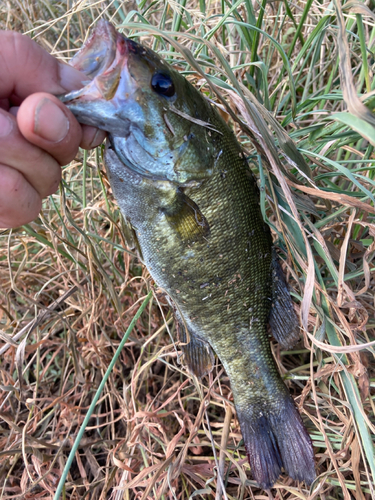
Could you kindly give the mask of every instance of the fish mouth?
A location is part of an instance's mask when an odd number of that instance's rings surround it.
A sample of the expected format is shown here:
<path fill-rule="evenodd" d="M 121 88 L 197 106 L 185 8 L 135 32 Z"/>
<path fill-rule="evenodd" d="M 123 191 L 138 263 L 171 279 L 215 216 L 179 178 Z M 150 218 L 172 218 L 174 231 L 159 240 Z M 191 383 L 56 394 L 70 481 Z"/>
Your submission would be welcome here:
<path fill-rule="evenodd" d="M 119 137 L 128 137 L 130 124 L 122 111 L 125 106 L 129 107 L 138 86 L 130 74 L 128 68 L 129 54 L 138 54 L 143 50 L 141 46 L 117 32 L 115 28 L 108 22 L 100 20 L 94 28 L 92 33 L 82 47 L 69 63 L 71 65 L 85 74 L 88 79 L 84 88 L 67 93 L 59 98 L 72 112 L 80 123 L 94 126 Z"/>
<path fill-rule="evenodd" d="M 118 34 L 112 25 L 102 20 L 100 20 L 94 28 L 93 32 L 74 57 L 71 59 L 70 64 L 77 69 L 82 72 L 91 80 L 99 74 L 107 70 L 112 64 L 116 56 L 116 49 Z"/>

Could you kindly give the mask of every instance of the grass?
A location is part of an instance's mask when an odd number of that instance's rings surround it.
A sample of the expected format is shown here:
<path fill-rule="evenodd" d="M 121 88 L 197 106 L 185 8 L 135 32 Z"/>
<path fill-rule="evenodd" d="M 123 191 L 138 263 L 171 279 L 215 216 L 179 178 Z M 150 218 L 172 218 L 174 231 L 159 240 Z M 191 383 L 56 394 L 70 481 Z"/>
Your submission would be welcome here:
<path fill-rule="evenodd" d="M 249 1 L 181 2 L 28 2 L 9 1 L 0 5 L 0 27 L 27 33 L 48 50 L 66 61 L 80 47 L 89 27 L 102 15 L 130 35 L 153 47 L 226 110 L 261 185 L 261 207 L 273 233 L 304 328 L 303 339 L 292 351 L 282 351 L 274 341 L 273 349 L 280 371 L 297 403 L 314 444 L 318 477 L 310 490 L 282 476 L 270 493 L 261 491 L 251 479 L 228 380 L 220 364 L 201 383 L 189 375 L 180 363 L 172 316 L 164 297 L 153 288 L 149 275 L 126 243 L 128 231 L 111 194 L 103 169 L 100 148 L 88 154 L 79 152 L 75 161 L 65 167 L 60 191 L 45 201 L 41 215 L 33 224 L 0 233 L 0 345 L 0 499 L 53 498 L 70 452 L 94 397 L 99 398 L 69 470 L 62 494 L 65 499 L 147 498 L 168 499 L 211 498 L 244 499 L 250 498 L 307 499 L 371 499 L 374 495 L 375 374 L 374 369 L 374 252 L 375 137 L 374 116 L 374 4 L 301 2 L 253 3 Z M 129 325 L 150 291 L 154 294 L 127 339 L 101 395 L 97 390 Z"/>

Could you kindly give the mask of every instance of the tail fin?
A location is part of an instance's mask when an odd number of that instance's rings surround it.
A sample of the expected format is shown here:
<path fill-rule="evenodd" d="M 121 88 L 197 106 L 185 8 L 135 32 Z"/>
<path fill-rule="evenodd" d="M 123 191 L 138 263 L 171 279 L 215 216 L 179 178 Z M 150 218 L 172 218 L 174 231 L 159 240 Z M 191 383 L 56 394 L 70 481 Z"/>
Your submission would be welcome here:
<path fill-rule="evenodd" d="M 277 411 L 265 411 L 257 415 L 249 415 L 242 411 L 237 412 L 249 462 L 255 479 L 263 489 L 269 489 L 275 483 L 283 469 L 293 479 L 311 484 L 316 477 L 312 444 L 298 411 L 289 395 L 285 398 L 283 407 Z"/>

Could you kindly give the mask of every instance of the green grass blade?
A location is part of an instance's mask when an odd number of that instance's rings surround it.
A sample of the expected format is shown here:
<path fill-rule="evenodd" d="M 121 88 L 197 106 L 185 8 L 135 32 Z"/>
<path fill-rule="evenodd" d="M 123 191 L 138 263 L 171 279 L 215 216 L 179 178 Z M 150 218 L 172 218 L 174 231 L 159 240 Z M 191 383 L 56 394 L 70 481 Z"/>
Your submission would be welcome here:
<path fill-rule="evenodd" d="M 76 453 L 79 447 L 80 442 L 84 434 L 87 425 L 95 409 L 95 407 L 111 373 L 126 342 L 138 319 L 139 319 L 152 296 L 152 291 L 150 291 L 132 320 L 119 345 L 97 390 L 88 410 L 85 418 L 81 426 L 72 448 L 70 452 L 54 496 L 54 500 L 59 500 L 61 494 L 65 484 L 66 479 Z"/>
<path fill-rule="evenodd" d="M 375 147 L 375 127 L 367 121 L 360 118 L 350 113 L 340 112 L 342 113 L 336 113 L 331 116 L 334 120 L 348 126 L 359 134 L 367 140 Z"/>

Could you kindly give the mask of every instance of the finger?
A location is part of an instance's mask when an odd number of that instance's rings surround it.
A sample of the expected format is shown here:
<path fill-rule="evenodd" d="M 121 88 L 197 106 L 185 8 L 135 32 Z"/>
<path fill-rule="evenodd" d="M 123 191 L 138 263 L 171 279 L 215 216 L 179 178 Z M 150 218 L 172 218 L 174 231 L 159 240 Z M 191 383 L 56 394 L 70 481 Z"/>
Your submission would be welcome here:
<path fill-rule="evenodd" d="M 0 65 L 1 69 L 0 76 L 0 99 L 6 99 L 11 98 L 15 104 L 19 104 L 25 98 L 35 92 L 42 91 L 57 94 L 82 87 L 82 83 L 87 77 L 74 68 L 59 61 L 45 51 L 35 42 L 28 37 L 12 31 L 2 31 L 0 34 Z"/>
<path fill-rule="evenodd" d="M 0 99 L 0 108 L 5 109 L 7 112 L 9 109 L 9 103 L 8 99 Z"/>
<path fill-rule="evenodd" d="M 41 208 L 42 201 L 40 196 L 36 190 L 31 186 L 20 172 L 8 166 L 0 164 L 0 183 L 1 187 L 0 194 L 0 227 L 4 229 L 18 226 L 30 222 L 36 218 Z"/>
<path fill-rule="evenodd" d="M 50 154 L 27 141 L 18 130 L 16 118 L 10 114 L 0 109 L 0 153 L 1 163 L 19 171 L 29 183 L 39 194 L 42 198 L 56 191 L 61 177 L 61 169 L 58 163 Z M 5 190 L 0 182 L 1 191 Z"/>
<path fill-rule="evenodd" d="M 84 149 L 89 149 L 94 148 L 100 145 L 104 140 L 106 136 L 106 132 L 91 126 L 87 125 L 81 125 L 82 133 L 82 138 L 80 143 L 80 147 Z M 19 108 L 20 107 L 12 106 L 9 111 L 13 116 L 17 116 Z"/>
<path fill-rule="evenodd" d="M 0 66 L 2 70 L 0 74 L 0 107 L 8 108 L 8 99 L 10 98 L 14 104 L 20 104 L 28 96 L 36 92 L 44 91 L 53 94 L 58 94 L 83 87 L 82 81 L 86 80 L 87 76 L 70 66 L 59 61 L 45 51 L 36 43 L 26 36 L 15 32 L 3 31 L 0 35 Z M 83 126 L 83 133 L 81 146 L 87 149 L 98 146 L 104 139 L 105 133 Z"/>
<path fill-rule="evenodd" d="M 82 139 L 80 145 L 81 148 L 85 149 L 89 149 L 94 148 L 100 145 L 104 140 L 106 136 L 106 132 L 88 125 L 82 125 Z"/>
<path fill-rule="evenodd" d="M 36 146 L 46 151 L 57 160 L 60 165 L 65 165 L 74 159 L 82 139 L 82 128 L 68 108 L 55 97 L 46 93 L 36 93 L 26 98 L 19 108 L 17 115 L 17 122 L 21 133 L 27 140 Z"/>

